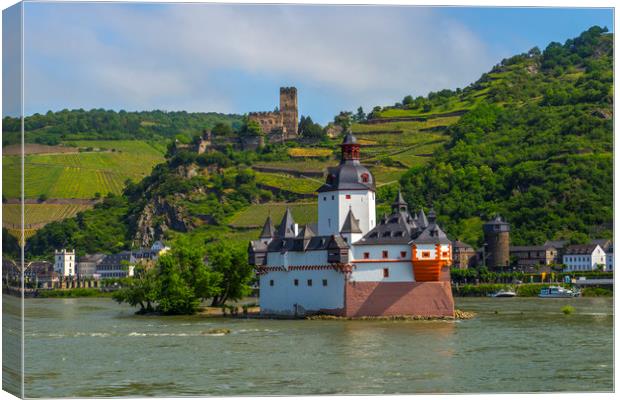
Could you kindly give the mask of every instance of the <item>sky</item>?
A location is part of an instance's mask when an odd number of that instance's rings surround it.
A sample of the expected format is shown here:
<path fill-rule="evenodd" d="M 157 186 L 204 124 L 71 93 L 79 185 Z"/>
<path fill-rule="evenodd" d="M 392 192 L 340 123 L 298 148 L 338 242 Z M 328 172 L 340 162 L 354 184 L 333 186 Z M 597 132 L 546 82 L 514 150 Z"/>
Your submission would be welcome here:
<path fill-rule="evenodd" d="M 76 108 L 100 108 L 129 111 L 158 109 L 232 113 L 273 110 L 279 103 L 279 86 L 297 86 L 300 112 L 325 125 L 338 111 L 393 104 L 409 94 L 415 97 L 433 91 L 467 86 L 503 59 L 538 46 L 542 49 L 551 41 L 563 42 L 578 35 L 592 25 L 606 26 L 613 31 L 613 11 L 609 9 L 427 7 L 399 6 L 350 6 L 100 3 L 36 3 L 24 5 L 24 106 L 26 115 Z M 19 66 L 4 54 L 3 82 L 14 82 Z M 5 90 L 3 115 L 18 115 L 19 107 Z M 3 30 L 5 40 L 12 26 L 5 10 Z"/>

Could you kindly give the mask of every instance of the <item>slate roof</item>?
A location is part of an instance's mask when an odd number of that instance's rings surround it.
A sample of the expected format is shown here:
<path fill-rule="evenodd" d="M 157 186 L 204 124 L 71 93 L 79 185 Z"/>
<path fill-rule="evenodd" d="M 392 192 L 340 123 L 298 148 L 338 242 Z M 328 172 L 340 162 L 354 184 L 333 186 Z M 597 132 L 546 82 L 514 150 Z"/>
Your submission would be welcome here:
<path fill-rule="evenodd" d="M 276 232 L 271 219 L 271 216 L 269 215 L 266 220 L 263 227 L 262 231 L 259 237 L 260 238 L 272 238 L 274 237 Z"/>
<path fill-rule="evenodd" d="M 542 245 L 544 246 L 557 248 L 555 249 L 562 249 L 570 242 L 567 240 L 548 240 Z"/>
<path fill-rule="evenodd" d="M 591 255 L 592 253 L 598 245 L 599 244 L 586 244 L 584 245 L 570 245 L 566 247 L 564 254 L 567 255 Z"/>
<path fill-rule="evenodd" d="M 428 218 L 429 224 L 413 241 L 414 244 L 451 244 L 451 242 L 443 230 L 436 223 L 436 215 L 433 209 L 430 209 Z"/>
<path fill-rule="evenodd" d="M 374 176 L 365 166 L 361 165 L 359 159 L 343 159 L 337 167 L 328 167 L 326 181 L 318 190 L 319 193 L 322 192 L 338 190 L 369 190 L 376 191 Z M 346 134 L 342 144 L 357 144 L 357 139 L 350 132 Z M 361 177 L 366 175 L 367 182 Z"/>
<path fill-rule="evenodd" d="M 358 160 L 348 160 L 336 167 L 329 167 L 327 173 L 326 183 L 321 186 L 318 190 L 318 192 L 322 192 L 340 190 L 370 190 L 375 191 L 375 183 L 373 175 L 367 168 L 360 164 Z M 368 182 L 362 182 L 362 174 L 368 174 Z"/>
<path fill-rule="evenodd" d="M 362 233 L 362 231 L 359 226 L 359 220 L 355 218 L 351 209 L 350 209 L 348 213 L 342 228 L 340 232 L 343 233 Z"/>
<path fill-rule="evenodd" d="M 403 199 L 400 191 L 392 205 L 392 212 L 389 216 L 385 215 L 379 220 L 377 225 L 360 240 L 359 244 L 405 244 L 410 242 L 413 236 L 415 236 L 419 231 L 417 223 L 407 210 L 407 204 Z"/>
<path fill-rule="evenodd" d="M 556 249 L 552 246 L 544 245 L 537 246 L 539 245 L 531 245 L 527 246 L 511 246 L 509 247 L 509 251 L 513 251 L 517 252 L 522 251 L 545 251 L 549 249 Z"/>
<path fill-rule="evenodd" d="M 425 214 L 423 209 L 421 208 L 417 216 L 417 225 L 421 227 L 422 228 L 426 228 L 428 225 L 428 220 Z"/>
<path fill-rule="evenodd" d="M 295 222 L 292 216 L 291 210 L 287 207 L 286 211 L 278 228 L 276 234 L 280 238 L 295 238 L 295 233 L 294 228 Z"/>
<path fill-rule="evenodd" d="M 348 248 L 348 246 L 340 236 L 330 235 L 332 236 L 314 236 L 310 238 L 296 237 L 298 238 L 276 238 L 267 245 L 267 252 L 279 252 L 298 251 L 296 252 L 308 251 L 325 250 L 333 248 Z"/>
<path fill-rule="evenodd" d="M 597 244 L 605 251 L 607 251 L 612 244 L 613 244 L 611 240 L 609 239 L 594 239 L 590 241 L 590 244 Z"/>

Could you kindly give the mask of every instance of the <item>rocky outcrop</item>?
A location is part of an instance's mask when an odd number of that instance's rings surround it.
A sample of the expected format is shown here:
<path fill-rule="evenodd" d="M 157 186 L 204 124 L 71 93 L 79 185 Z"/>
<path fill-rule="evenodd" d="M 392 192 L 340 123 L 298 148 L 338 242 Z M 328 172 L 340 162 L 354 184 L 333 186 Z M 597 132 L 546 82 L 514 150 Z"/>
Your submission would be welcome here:
<path fill-rule="evenodd" d="M 135 238 L 136 242 L 141 246 L 150 246 L 154 241 L 162 239 L 166 231 L 170 229 L 182 232 L 187 232 L 195 227 L 190 217 L 185 209 L 178 205 L 178 201 L 184 196 L 176 196 L 171 199 L 157 197 L 146 205 L 138 217 Z"/>

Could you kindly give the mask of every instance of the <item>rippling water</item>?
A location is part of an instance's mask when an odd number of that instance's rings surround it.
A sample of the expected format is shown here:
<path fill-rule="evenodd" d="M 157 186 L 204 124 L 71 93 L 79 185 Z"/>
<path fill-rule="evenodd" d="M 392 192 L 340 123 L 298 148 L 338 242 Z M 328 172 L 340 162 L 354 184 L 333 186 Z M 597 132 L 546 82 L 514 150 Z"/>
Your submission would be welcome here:
<path fill-rule="evenodd" d="M 613 391 L 613 303 L 611 299 L 508 299 L 476 298 L 456 300 L 460 309 L 478 312 L 476 319 L 460 321 L 291 321 L 233 319 L 194 317 L 149 317 L 133 315 L 133 310 L 107 299 L 26 299 L 25 393 L 27 397 L 82 397 L 95 396 L 324 394 L 516 392 L 561 391 Z M 230 328 L 229 335 L 209 335 L 210 328 Z M 577 309 L 573 315 L 562 315 L 560 308 L 570 303 Z"/>

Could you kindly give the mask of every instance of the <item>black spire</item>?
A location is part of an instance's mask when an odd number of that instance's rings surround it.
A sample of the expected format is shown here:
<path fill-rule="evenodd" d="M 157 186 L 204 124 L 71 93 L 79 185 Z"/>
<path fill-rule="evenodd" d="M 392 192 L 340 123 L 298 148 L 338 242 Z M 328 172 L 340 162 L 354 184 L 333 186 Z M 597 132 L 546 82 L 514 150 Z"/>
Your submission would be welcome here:
<path fill-rule="evenodd" d="M 392 208 L 393 212 L 397 212 L 402 211 L 406 212 L 408 208 L 408 206 L 404 199 L 400 190 L 399 188 L 399 190 L 396 198 L 392 204 Z"/>
<path fill-rule="evenodd" d="M 281 238 L 295 238 L 295 233 L 294 228 L 295 222 L 293 218 L 291 213 L 290 208 L 287 207 L 286 211 L 278 228 L 277 232 L 277 236 Z"/>
<path fill-rule="evenodd" d="M 269 215 L 266 220 L 263 227 L 261 234 L 259 237 L 261 239 L 266 239 L 273 238 L 275 235 L 275 229 L 272 223 L 271 216 L 272 215 Z"/>
<path fill-rule="evenodd" d="M 426 228 L 428 225 L 429 224 L 426 216 L 423 209 L 421 208 L 419 214 L 418 212 L 417 220 L 417 224 L 422 228 Z"/>
<path fill-rule="evenodd" d="M 431 208 L 428 215 L 428 220 L 429 224 L 434 224 L 436 221 L 436 214 L 433 208 Z"/>
<path fill-rule="evenodd" d="M 351 209 L 350 208 L 340 233 L 362 233 L 362 232 L 359 226 L 358 220 L 355 218 Z"/>

